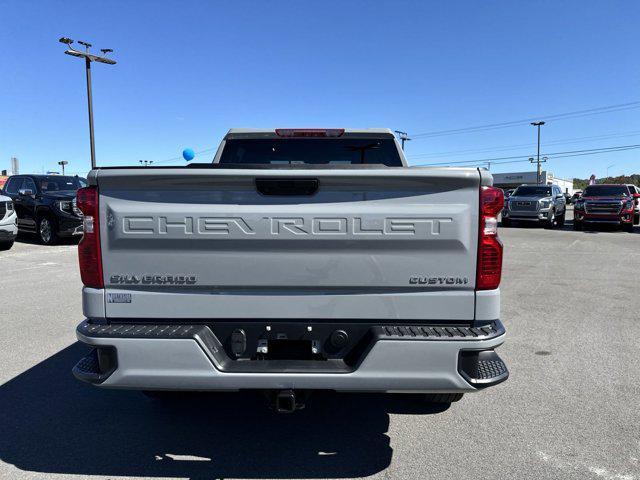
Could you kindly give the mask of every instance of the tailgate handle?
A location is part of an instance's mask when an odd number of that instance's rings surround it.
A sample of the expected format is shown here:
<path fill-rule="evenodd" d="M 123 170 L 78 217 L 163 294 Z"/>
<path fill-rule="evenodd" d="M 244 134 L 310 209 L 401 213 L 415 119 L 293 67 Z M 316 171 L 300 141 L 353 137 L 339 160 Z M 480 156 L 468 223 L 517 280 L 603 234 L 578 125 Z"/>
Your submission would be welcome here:
<path fill-rule="evenodd" d="M 319 187 L 319 180 L 316 178 L 256 178 L 255 182 L 257 191 L 262 195 L 281 196 L 309 196 L 315 194 Z"/>

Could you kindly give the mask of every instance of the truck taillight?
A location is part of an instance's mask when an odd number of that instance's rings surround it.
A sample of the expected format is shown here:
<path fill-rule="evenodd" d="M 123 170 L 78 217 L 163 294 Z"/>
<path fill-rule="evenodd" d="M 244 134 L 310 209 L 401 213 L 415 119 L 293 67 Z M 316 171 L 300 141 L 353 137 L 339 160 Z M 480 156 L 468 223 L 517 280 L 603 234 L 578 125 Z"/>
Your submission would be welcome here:
<path fill-rule="evenodd" d="M 99 213 L 98 190 L 96 186 L 88 186 L 77 191 L 76 199 L 78 209 L 83 213 L 83 226 L 84 234 L 78 246 L 79 264 L 82 282 L 85 286 L 95 288 L 104 288 L 99 231 Z"/>
<path fill-rule="evenodd" d="M 502 190 L 498 188 L 485 186 L 480 188 L 480 208 L 477 269 L 476 286 L 476 290 L 489 290 L 498 288 L 501 278 L 503 247 L 502 243 L 498 237 L 497 226 L 497 218 L 504 205 L 504 195 Z"/>

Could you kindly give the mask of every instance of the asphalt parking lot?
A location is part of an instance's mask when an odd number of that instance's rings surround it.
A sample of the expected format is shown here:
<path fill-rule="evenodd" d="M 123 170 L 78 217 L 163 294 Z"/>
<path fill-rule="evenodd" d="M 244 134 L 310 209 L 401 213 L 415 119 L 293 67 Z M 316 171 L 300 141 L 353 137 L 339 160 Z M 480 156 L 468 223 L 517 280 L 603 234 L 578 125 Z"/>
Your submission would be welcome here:
<path fill-rule="evenodd" d="M 0 462 L 0 477 L 14 479 L 168 477 L 203 479 L 232 478 L 413 478 L 456 479 L 487 478 L 640 479 L 640 359 L 637 340 L 640 336 L 640 226 L 632 234 L 614 230 L 573 232 L 570 221 L 564 229 L 551 231 L 536 227 L 500 229 L 505 246 L 502 318 L 508 330 L 508 341 L 498 350 L 509 366 L 511 377 L 506 383 L 474 395 L 468 395 L 447 409 L 425 406 L 411 398 L 391 396 L 320 394 L 313 397 L 304 411 L 278 416 L 265 409 L 262 399 L 254 394 L 196 395 L 168 405 L 155 402 L 135 392 L 103 391 L 75 381 L 69 370 L 86 349 L 75 342 L 74 328 L 81 319 L 80 284 L 74 243 L 48 248 L 22 238 L 10 251 L 0 253 Z"/>

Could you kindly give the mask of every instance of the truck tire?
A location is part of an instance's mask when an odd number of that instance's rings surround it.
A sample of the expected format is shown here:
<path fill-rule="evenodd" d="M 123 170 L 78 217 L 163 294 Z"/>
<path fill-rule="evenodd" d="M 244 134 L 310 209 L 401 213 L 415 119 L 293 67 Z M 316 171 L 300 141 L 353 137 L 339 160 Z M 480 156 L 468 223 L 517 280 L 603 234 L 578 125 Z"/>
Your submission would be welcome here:
<path fill-rule="evenodd" d="M 634 227 L 633 221 L 628 223 L 624 223 L 622 224 L 622 228 L 625 232 L 632 233 L 633 233 Z"/>
<path fill-rule="evenodd" d="M 566 210 L 563 214 L 556 217 L 556 222 L 558 227 L 563 227 L 565 224 Z"/>
<path fill-rule="evenodd" d="M 548 229 L 552 229 L 554 228 L 556 223 L 556 218 L 555 213 L 553 210 L 551 213 L 551 217 L 543 221 L 544 228 Z"/>
<path fill-rule="evenodd" d="M 501 221 L 501 226 L 504 227 L 510 227 L 512 224 L 510 219 L 508 218 L 503 218 Z"/>
<path fill-rule="evenodd" d="M 56 228 L 56 224 L 49 215 L 45 215 L 39 218 L 37 226 L 37 233 L 41 244 L 46 245 L 54 245 L 58 242 L 58 238 Z"/>
<path fill-rule="evenodd" d="M 10 241 L 0 242 L 0 251 L 3 251 L 11 249 L 15 241 L 11 240 Z"/>
<path fill-rule="evenodd" d="M 424 399 L 429 403 L 450 403 L 459 401 L 463 397 L 463 393 L 449 393 L 445 394 L 425 394 Z"/>
<path fill-rule="evenodd" d="M 583 222 L 574 220 L 573 225 L 573 230 L 578 231 L 582 231 L 583 229 Z"/>

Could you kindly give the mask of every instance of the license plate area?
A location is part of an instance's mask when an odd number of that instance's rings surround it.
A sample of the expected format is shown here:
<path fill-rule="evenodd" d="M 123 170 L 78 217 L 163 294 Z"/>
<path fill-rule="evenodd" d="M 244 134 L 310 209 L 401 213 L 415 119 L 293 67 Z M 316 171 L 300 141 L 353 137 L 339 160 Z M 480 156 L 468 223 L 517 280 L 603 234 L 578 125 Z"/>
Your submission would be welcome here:
<path fill-rule="evenodd" d="M 270 339 L 267 341 L 268 353 L 264 354 L 264 359 L 269 360 L 323 360 L 322 355 L 318 353 L 314 353 L 313 344 L 312 340 L 304 339 Z"/>

